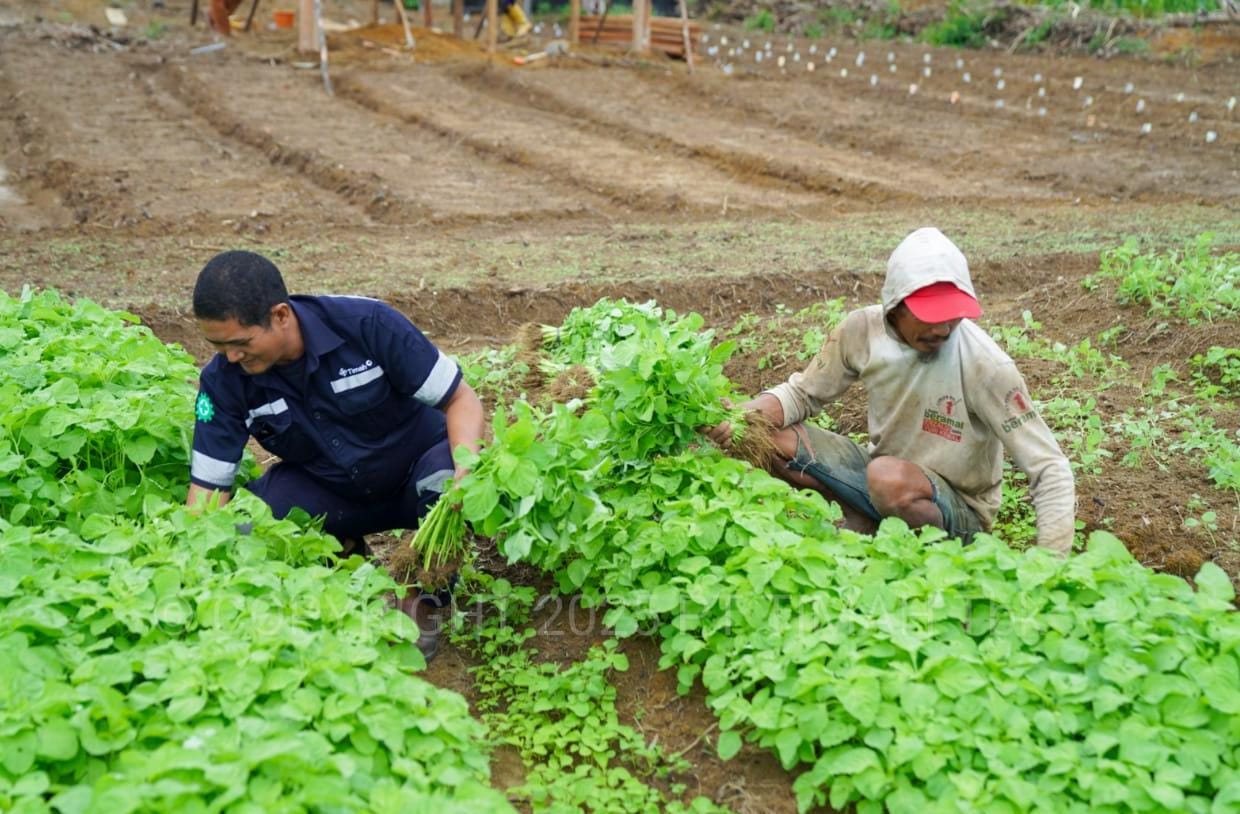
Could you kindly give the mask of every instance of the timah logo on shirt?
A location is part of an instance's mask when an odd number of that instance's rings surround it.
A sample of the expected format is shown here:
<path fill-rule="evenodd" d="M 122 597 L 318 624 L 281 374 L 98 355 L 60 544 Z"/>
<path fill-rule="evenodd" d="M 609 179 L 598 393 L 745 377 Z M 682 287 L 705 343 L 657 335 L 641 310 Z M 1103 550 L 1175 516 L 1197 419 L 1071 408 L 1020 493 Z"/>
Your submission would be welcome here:
<path fill-rule="evenodd" d="M 338 372 L 338 376 L 342 378 L 347 376 L 356 374 L 364 371 L 374 366 L 374 361 L 369 359 L 359 366 L 349 368 L 341 367 Z"/>
<path fill-rule="evenodd" d="M 936 406 L 925 410 L 921 430 L 953 442 L 961 442 L 964 422 L 953 417 L 957 409 L 957 403 L 954 397 L 947 395 L 937 400 Z"/>

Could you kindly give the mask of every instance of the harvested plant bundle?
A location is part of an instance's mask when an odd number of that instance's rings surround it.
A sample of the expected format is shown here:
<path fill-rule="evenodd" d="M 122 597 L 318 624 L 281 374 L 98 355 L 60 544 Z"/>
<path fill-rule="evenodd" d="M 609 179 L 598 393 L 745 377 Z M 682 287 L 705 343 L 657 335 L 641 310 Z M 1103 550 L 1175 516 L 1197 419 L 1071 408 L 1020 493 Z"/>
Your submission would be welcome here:
<path fill-rule="evenodd" d="M 467 553 L 466 532 L 463 516 L 450 500 L 441 497 L 422 521 L 408 545 L 398 546 L 392 555 L 390 567 L 394 577 L 408 584 L 417 583 L 424 591 L 444 587 Z"/>

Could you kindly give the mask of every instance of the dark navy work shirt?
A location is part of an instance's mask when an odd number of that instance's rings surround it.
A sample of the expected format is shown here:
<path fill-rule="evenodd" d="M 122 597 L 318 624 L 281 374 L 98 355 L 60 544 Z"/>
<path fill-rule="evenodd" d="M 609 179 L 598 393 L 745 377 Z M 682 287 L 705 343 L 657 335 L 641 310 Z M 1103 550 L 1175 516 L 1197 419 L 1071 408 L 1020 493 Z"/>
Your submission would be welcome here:
<path fill-rule="evenodd" d="M 218 353 L 201 372 L 191 463 L 191 482 L 206 488 L 231 490 L 248 436 L 253 436 L 263 448 L 349 495 L 363 499 L 388 497 L 402 487 L 416 459 L 447 436 L 442 408 L 460 383 L 461 370 L 399 312 L 380 301 L 360 297 L 294 296 L 289 299 L 300 326 L 305 352 L 300 361 L 251 376 Z"/>

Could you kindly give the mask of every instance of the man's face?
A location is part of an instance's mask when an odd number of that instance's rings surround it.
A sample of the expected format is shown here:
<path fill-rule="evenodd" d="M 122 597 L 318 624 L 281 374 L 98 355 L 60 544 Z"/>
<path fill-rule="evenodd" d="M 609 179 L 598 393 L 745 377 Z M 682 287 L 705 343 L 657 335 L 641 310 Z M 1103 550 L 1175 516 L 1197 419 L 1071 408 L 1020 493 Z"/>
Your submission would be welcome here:
<path fill-rule="evenodd" d="M 960 318 L 940 323 L 928 323 L 920 320 L 912 314 L 908 307 L 902 303 L 891 312 L 891 324 L 902 340 L 916 351 L 925 359 L 933 358 L 960 322 Z"/>
<path fill-rule="evenodd" d="M 266 372 L 274 365 L 288 362 L 288 344 L 285 332 L 287 325 L 283 314 L 277 312 L 280 308 L 287 309 L 287 305 L 281 304 L 274 307 L 271 323 L 268 327 L 241 324 L 236 318 L 221 320 L 199 319 L 199 326 L 208 342 L 231 363 L 239 364 L 245 374 L 254 375 Z"/>

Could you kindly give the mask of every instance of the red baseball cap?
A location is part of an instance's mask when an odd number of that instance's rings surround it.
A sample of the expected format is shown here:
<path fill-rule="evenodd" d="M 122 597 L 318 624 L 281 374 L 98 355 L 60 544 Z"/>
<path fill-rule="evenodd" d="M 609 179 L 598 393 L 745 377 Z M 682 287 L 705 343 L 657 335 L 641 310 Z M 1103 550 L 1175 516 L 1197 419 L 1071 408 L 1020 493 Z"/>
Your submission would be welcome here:
<path fill-rule="evenodd" d="M 976 319 L 982 312 L 976 299 L 950 282 L 938 282 L 919 289 L 904 299 L 904 303 L 916 318 L 925 323 L 941 323 L 960 318 Z"/>

